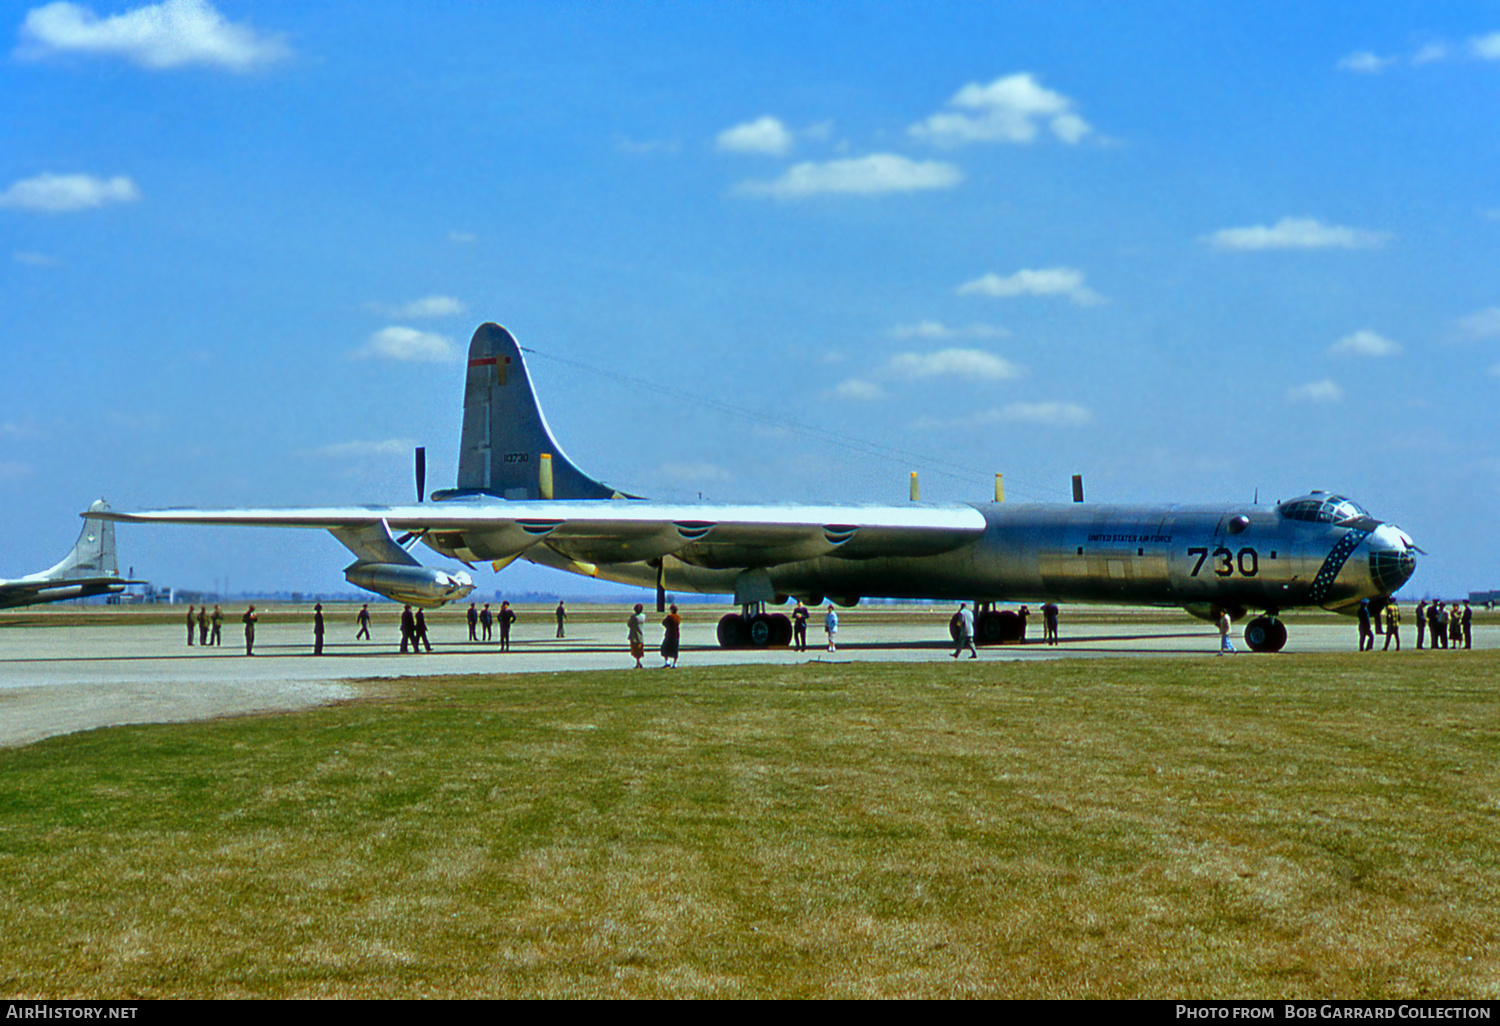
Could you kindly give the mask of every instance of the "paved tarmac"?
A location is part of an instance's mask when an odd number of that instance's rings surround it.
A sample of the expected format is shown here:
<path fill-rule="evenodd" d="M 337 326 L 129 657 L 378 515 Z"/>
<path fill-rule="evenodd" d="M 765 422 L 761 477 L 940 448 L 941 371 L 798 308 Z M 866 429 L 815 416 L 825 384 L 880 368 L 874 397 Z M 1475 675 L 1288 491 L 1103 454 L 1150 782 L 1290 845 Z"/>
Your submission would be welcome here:
<path fill-rule="evenodd" d="M 389 625 L 376 625 L 376 641 L 353 641 L 353 628 L 341 622 L 331 627 L 323 657 L 313 657 L 308 623 L 261 623 L 253 657 L 246 657 L 238 623 L 226 628 L 223 648 L 186 647 L 183 628 L 160 620 L 72 626 L 56 616 L 0 624 L 0 746 L 24 745 L 48 736 L 125 723 L 185 721 L 252 712 L 303 708 L 355 697 L 361 680 L 421 675 L 560 671 L 629 668 L 622 623 L 573 622 L 566 640 L 552 638 L 552 625 L 538 617 L 518 627 L 509 654 L 490 644 L 443 639 L 465 637 L 463 624 L 441 623 L 432 654 L 400 655 Z M 820 623 L 809 632 L 810 650 L 722 650 L 713 642 L 713 626 L 722 610 L 687 609 L 682 666 L 801 662 L 947 662 L 953 646 L 944 639 L 948 610 L 935 610 L 930 619 L 865 612 L 843 618 L 836 652 L 828 653 Z M 1159 621 L 1111 623 L 1097 617 L 1064 627 L 1059 646 L 1029 643 L 980 649 L 982 661 L 1123 656 L 1213 657 L 1219 645 L 1214 626 L 1164 612 Z M 1293 624 L 1286 652 L 1353 652 L 1358 634 L 1352 621 L 1330 618 L 1328 623 Z M 1500 647 L 1500 625 L 1475 628 L 1475 648 Z M 661 666 L 654 647 L 648 648 L 647 666 Z M 1409 627 L 1402 634 L 1409 651 L 1414 638 Z M 661 633 L 652 621 L 648 638 Z M 1243 652 L 1238 628 L 1232 637 Z M 1421 657 L 1458 658 L 1455 653 Z"/>

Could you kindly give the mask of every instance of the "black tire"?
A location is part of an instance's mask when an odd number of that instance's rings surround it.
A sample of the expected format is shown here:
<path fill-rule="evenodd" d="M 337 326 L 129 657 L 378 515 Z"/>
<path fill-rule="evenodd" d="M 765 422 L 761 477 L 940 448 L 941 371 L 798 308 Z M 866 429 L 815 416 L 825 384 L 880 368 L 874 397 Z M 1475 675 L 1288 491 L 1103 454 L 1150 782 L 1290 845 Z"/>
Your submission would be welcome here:
<path fill-rule="evenodd" d="M 783 614 L 777 613 L 769 616 L 775 630 L 771 644 L 776 647 L 787 647 L 791 644 L 793 630 L 790 618 Z"/>
<path fill-rule="evenodd" d="M 750 618 L 746 626 L 746 640 L 751 647 L 762 648 L 772 645 L 777 632 L 771 617 L 764 614 L 756 614 Z"/>
<path fill-rule="evenodd" d="M 1012 610 L 986 612 L 980 618 L 977 630 L 979 644 L 998 644 L 1016 642 L 1021 638 L 1022 625 L 1019 616 Z"/>
<path fill-rule="evenodd" d="M 1252 619 L 1245 629 L 1244 637 L 1247 647 L 1256 652 L 1280 652 L 1287 641 L 1287 632 L 1285 626 L 1279 619 L 1269 616 L 1262 616 Z"/>
<path fill-rule="evenodd" d="M 738 648 L 746 644 L 744 619 L 738 614 L 726 614 L 719 622 L 717 628 L 717 638 L 719 645 L 723 648 Z"/>

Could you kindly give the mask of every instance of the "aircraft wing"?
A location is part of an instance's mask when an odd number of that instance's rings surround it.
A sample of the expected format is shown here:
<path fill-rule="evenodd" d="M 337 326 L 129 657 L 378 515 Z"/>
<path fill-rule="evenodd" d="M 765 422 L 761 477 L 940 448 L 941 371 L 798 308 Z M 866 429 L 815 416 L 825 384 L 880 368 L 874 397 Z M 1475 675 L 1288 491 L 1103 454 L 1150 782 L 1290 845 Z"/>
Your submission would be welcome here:
<path fill-rule="evenodd" d="M 97 576 L 98 577 L 50 578 L 31 577 L 18 579 L 0 580 L 0 609 L 12 608 L 90 596 L 120 592 L 127 585 L 147 582 L 127 580 L 119 577 Z"/>
<path fill-rule="evenodd" d="M 826 555 L 852 559 L 928 555 L 952 551 L 983 535 L 986 520 L 975 507 L 956 505 L 742 505 L 671 504 L 623 499 L 607 500 L 440 502 L 403 506 L 217 510 L 184 509 L 102 514 L 100 518 L 113 521 L 328 529 L 343 541 L 353 532 L 383 524 L 391 531 L 419 534 L 433 547 L 466 560 L 508 561 L 538 544 L 574 560 L 599 564 L 647 561 L 669 554 L 691 564 L 715 569 L 764 567 Z"/>

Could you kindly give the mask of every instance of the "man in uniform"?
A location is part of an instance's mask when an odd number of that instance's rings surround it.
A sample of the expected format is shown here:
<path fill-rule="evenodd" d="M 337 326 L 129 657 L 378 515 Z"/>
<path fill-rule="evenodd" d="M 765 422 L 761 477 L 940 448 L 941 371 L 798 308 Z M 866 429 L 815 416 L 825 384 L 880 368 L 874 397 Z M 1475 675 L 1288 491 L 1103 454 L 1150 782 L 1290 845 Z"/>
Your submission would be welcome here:
<path fill-rule="evenodd" d="M 471 602 L 467 612 L 468 638 L 469 641 L 477 641 L 478 611 L 477 613 L 476 604 Z"/>
<path fill-rule="evenodd" d="M 321 604 L 317 603 L 314 608 L 314 655 L 319 656 L 323 654 L 323 647 L 325 627 Z"/>
<path fill-rule="evenodd" d="M 510 651 L 510 632 L 512 624 L 516 621 L 517 615 L 510 607 L 508 601 L 503 601 L 499 614 L 501 651 L 506 652 Z"/>
<path fill-rule="evenodd" d="M 255 611 L 255 607 L 252 603 L 242 616 L 247 656 L 253 656 L 253 647 L 258 616 Z"/>
<path fill-rule="evenodd" d="M 194 643 L 194 639 L 196 628 L 194 608 L 191 604 L 187 613 L 187 643 L 188 647 L 192 647 Z"/>
<path fill-rule="evenodd" d="M 565 622 L 567 618 L 564 602 L 560 600 L 556 608 L 555 613 L 556 621 L 557 625 L 556 638 L 561 639 L 565 638 Z"/>
<path fill-rule="evenodd" d="M 370 615 L 368 609 L 368 604 L 364 604 L 361 610 L 357 616 L 357 622 L 360 627 L 355 640 L 363 639 L 370 640 L 370 634 L 369 630 L 370 622 Z"/>

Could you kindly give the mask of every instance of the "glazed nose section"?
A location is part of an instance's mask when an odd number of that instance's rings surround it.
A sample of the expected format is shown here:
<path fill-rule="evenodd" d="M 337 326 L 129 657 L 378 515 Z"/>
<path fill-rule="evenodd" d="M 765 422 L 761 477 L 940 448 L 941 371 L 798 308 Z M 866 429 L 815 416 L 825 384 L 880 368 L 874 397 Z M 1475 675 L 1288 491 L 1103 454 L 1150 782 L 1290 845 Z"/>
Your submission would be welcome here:
<path fill-rule="evenodd" d="M 1400 589 L 1414 574 L 1416 567 L 1416 547 L 1411 538 L 1403 531 L 1391 524 L 1382 524 L 1370 534 L 1366 541 L 1369 552 L 1369 564 L 1371 579 L 1382 594 L 1389 595 Z"/>

